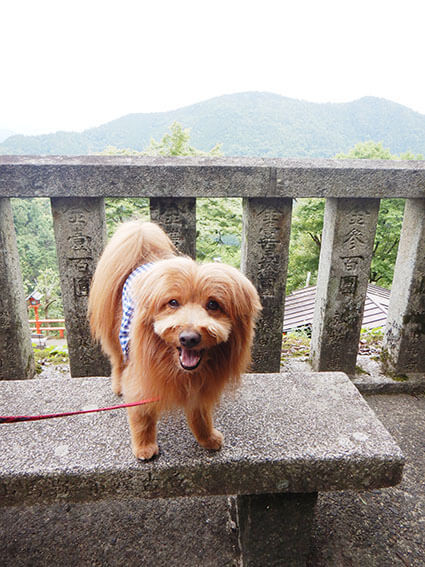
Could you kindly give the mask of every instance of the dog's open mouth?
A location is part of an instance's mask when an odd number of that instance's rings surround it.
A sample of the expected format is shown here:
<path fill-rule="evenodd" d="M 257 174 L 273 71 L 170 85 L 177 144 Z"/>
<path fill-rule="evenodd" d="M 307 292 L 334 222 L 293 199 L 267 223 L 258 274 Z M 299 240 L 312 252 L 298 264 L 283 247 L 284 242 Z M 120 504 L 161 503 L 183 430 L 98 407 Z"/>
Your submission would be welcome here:
<path fill-rule="evenodd" d="M 183 347 L 178 347 L 180 364 L 184 370 L 192 370 L 196 369 L 199 365 L 202 359 L 203 351 L 201 350 L 190 349 Z"/>

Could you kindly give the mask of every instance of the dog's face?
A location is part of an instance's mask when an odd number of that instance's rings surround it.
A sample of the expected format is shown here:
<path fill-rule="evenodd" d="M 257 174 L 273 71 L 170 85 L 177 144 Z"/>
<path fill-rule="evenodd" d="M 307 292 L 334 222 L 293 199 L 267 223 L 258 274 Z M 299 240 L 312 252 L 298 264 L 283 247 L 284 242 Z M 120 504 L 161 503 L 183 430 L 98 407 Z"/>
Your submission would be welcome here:
<path fill-rule="evenodd" d="M 207 358 L 211 349 L 216 345 L 227 341 L 232 327 L 232 323 L 223 306 L 216 298 L 212 290 L 204 290 L 187 289 L 184 293 L 177 294 L 164 303 L 160 308 L 154 319 L 154 332 L 165 342 L 174 348 L 181 368 L 186 371 L 193 371 L 199 367 L 204 357 Z"/>
<path fill-rule="evenodd" d="M 177 258 L 159 262 L 144 278 L 139 289 L 135 292 L 138 309 L 137 319 L 148 324 L 150 328 L 166 347 L 176 366 L 186 372 L 193 372 L 205 365 L 216 355 L 216 347 L 227 343 L 232 333 L 244 326 L 252 327 L 254 318 L 260 307 L 257 294 L 254 287 L 238 270 L 224 264 L 212 264 L 198 265 L 188 258 Z"/>

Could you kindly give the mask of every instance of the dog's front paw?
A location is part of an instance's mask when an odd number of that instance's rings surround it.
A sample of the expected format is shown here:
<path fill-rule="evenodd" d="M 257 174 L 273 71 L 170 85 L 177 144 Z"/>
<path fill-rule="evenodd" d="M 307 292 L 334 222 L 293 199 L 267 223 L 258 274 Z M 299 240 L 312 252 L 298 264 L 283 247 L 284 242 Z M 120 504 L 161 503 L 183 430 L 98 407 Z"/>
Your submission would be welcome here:
<path fill-rule="evenodd" d="M 111 380 L 111 384 L 112 390 L 115 395 L 120 396 L 122 395 L 121 377 L 121 373 L 112 372 Z"/>
<path fill-rule="evenodd" d="M 224 435 L 219 431 L 213 428 L 211 435 L 206 439 L 198 440 L 199 444 L 206 449 L 215 450 L 215 451 L 220 450 L 223 444 L 224 440 Z"/>
<path fill-rule="evenodd" d="M 155 443 L 145 445 L 136 447 L 133 446 L 133 453 L 137 459 L 142 460 L 150 460 L 155 456 L 159 454 L 159 446 Z"/>

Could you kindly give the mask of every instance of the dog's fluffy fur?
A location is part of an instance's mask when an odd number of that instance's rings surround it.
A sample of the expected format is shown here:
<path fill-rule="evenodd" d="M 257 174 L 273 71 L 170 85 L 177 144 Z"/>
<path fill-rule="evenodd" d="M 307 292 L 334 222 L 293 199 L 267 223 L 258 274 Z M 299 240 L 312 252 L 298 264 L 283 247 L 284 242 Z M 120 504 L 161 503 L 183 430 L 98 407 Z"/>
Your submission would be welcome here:
<path fill-rule="evenodd" d="M 158 397 L 161 401 L 128 409 L 133 451 L 138 459 L 150 459 L 159 452 L 156 437 L 156 423 L 161 413 L 175 407 L 183 407 L 190 427 L 199 444 L 208 449 L 219 450 L 223 442 L 223 435 L 213 427 L 213 411 L 226 385 L 238 383 L 241 375 L 249 366 L 255 319 L 261 308 L 257 292 L 251 282 L 235 268 L 220 263 L 198 264 L 189 258 L 178 255 L 167 235 L 156 224 L 133 221 L 122 225 L 113 236 L 100 259 L 92 282 L 89 300 L 89 313 L 92 332 L 110 359 L 112 367 L 112 387 L 116 394 L 124 394 L 126 402 L 135 402 L 145 398 Z M 135 300 L 135 311 L 131 326 L 128 361 L 124 359 L 119 340 L 122 309 L 121 295 L 123 286 L 130 273 L 139 266 L 152 261 L 155 265 L 134 280 L 132 290 Z"/>

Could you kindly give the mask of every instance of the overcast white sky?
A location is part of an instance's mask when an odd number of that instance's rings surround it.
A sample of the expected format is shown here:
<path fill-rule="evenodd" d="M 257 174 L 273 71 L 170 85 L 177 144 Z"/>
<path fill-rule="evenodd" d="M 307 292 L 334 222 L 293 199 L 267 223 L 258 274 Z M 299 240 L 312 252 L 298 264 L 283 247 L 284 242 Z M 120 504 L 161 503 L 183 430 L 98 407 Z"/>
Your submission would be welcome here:
<path fill-rule="evenodd" d="M 108 0 L 5 0 L 0 11 L 0 127 L 24 133 L 87 129 L 130 113 L 166 111 L 224 94 L 253 90 L 270 92 L 314 102 L 345 102 L 369 95 L 390 99 L 425 114 L 424 45 L 424 20 L 425 4 L 423 0 L 310 0 L 195 0 L 119 0 L 112 2 Z"/>

